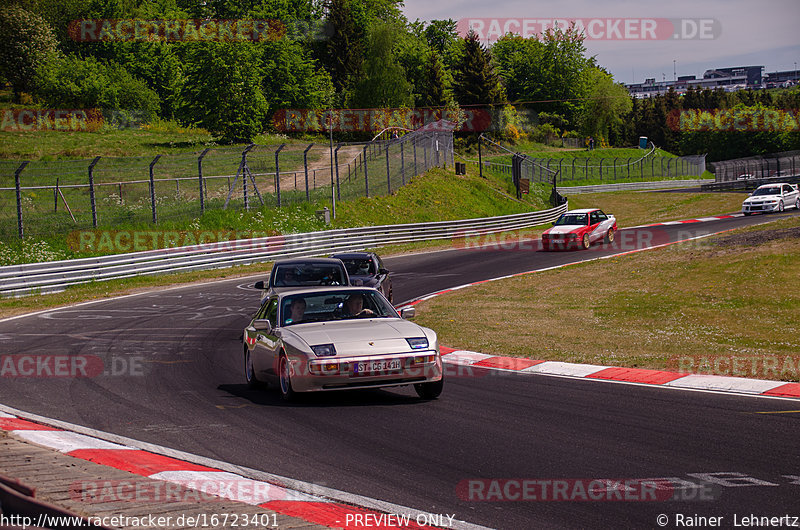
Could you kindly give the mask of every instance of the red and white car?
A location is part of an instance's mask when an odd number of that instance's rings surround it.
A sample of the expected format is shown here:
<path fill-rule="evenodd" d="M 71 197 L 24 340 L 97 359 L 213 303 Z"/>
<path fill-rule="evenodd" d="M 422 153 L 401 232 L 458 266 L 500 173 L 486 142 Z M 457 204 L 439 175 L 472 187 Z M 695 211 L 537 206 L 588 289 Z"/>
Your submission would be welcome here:
<path fill-rule="evenodd" d="M 545 231 L 542 235 L 542 246 L 544 250 L 557 250 L 575 247 L 584 249 L 588 249 L 592 243 L 602 240 L 608 243 L 613 242 L 617 226 L 615 216 L 605 214 L 601 209 L 582 209 L 569 211 L 563 214 L 553 223 L 553 227 Z"/>

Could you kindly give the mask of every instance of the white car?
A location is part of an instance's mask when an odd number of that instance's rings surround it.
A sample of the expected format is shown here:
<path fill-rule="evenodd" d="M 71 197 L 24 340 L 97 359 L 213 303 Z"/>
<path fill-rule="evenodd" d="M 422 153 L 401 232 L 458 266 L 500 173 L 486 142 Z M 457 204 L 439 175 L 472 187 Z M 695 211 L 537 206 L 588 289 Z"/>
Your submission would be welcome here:
<path fill-rule="evenodd" d="M 746 216 L 756 212 L 781 212 L 788 207 L 794 207 L 800 209 L 800 192 L 796 186 L 786 183 L 776 183 L 763 185 L 759 187 L 743 202 L 742 211 Z"/>

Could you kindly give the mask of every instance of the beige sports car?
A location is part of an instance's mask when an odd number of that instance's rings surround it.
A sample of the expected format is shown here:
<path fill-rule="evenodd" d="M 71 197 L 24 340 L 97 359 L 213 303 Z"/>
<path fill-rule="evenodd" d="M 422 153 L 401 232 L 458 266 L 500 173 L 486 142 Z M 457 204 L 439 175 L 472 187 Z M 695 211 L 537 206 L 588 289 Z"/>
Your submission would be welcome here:
<path fill-rule="evenodd" d="M 400 315 L 380 292 L 373 288 L 344 286 L 310 288 L 283 291 L 269 295 L 244 331 L 244 366 L 247 383 L 251 388 L 267 382 L 277 382 L 282 399 L 289 401 L 301 392 L 325 391 L 399 386 L 413 384 L 418 395 L 424 399 L 435 399 L 441 394 L 443 386 L 443 372 L 437 337 L 434 331 L 406 320 L 414 316 L 414 308 L 405 308 Z"/>

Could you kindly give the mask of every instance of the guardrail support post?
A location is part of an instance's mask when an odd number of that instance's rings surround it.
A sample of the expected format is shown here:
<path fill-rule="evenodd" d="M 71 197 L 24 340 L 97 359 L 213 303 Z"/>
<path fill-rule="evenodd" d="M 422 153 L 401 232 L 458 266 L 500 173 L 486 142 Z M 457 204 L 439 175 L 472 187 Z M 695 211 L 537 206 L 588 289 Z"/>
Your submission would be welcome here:
<path fill-rule="evenodd" d="M 91 162 L 88 168 L 89 187 L 90 195 L 90 202 L 91 206 L 93 227 L 97 229 L 97 219 L 96 202 L 94 186 L 93 171 L 95 166 L 102 157 L 98 156 Z M 151 183 L 152 181 L 152 165 L 151 167 Z"/>
<path fill-rule="evenodd" d="M 29 163 L 29 161 L 24 161 L 20 165 L 15 172 L 16 205 L 17 207 L 18 234 L 20 239 L 22 239 L 24 234 L 23 227 L 22 213 L 21 202 L 21 190 L 20 175 L 23 170 Z"/>
<path fill-rule="evenodd" d="M 162 155 L 157 155 L 149 165 L 149 181 L 151 202 L 152 214 L 152 219 L 154 224 L 157 223 L 157 212 L 155 196 L 154 179 L 154 167 Z M 100 158 L 101 157 L 96 157 L 95 162 Z M 94 227 L 96 228 L 96 218 Z"/>
<path fill-rule="evenodd" d="M 206 148 L 198 157 L 198 176 L 199 182 L 200 202 L 201 214 L 203 214 L 205 209 L 204 196 L 205 187 L 203 178 L 202 173 L 202 162 L 204 157 L 210 150 L 210 148 Z"/>
<path fill-rule="evenodd" d="M 365 183 L 365 195 L 368 199 L 369 195 L 369 182 L 368 178 L 367 157 L 367 151 L 370 147 L 370 144 L 366 144 L 363 149 L 364 162 L 363 167 L 364 167 Z"/>
<path fill-rule="evenodd" d="M 275 174 L 276 184 L 277 206 L 281 208 L 281 194 L 280 181 L 279 158 L 279 154 L 282 149 L 287 145 L 285 144 L 281 144 L 275 153 Z"/>
<path fill-rule="evenodd" d="M 314 144 L 312 143 L 304 150 L 303 154 L 304 162 L 305 182 L 306 198 L 307 202 L 310 202 L 309 177 L 308 170 L 307 155 L 308 151 L 312 148 Z"/>

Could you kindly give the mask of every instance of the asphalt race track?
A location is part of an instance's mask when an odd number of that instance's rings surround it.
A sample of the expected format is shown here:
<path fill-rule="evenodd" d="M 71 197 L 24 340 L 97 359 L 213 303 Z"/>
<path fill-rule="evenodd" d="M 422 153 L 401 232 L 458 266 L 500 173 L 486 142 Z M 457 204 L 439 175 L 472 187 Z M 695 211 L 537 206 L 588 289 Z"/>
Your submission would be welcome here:
<path fill-rule="evenodd" d="M 412 389 L 362 391 L 311 396 L 294 405 L 282 405 L 276 391 L 249 391 L 244 382 L 240 336 L 260 297 L 250 286 L 255 280 L 238 279 L 163 291 L 47 312 L 0 323 L 0 354 L 98 356 L 105 372 L 89 378 L 4 378 L 0 384 L 0 403 L 37 414 L 434 513 L 455 514 L 457 519 L 497 528 L 567 527 L 574 528 L 622 527 L 658 528 L 657 515 L 668 515 L 668 528 L 675 528 L 676 514 L 724 517 L 722 527 L 731 527 L 737 517 L 798 515 L 800 492 L 800 403 L 554 377 L 485 372 L 450 378 L 439 401 L 420 402 Z M 657 244 L 762 222 L 767 218 L 756 216 L 620 231 L 618 249 L 596 246 L 588 251 L 545 253 L 526 248 L 453 250 L 386 259 L 394 275 L 395 303 L 466 283 L 630 250 L 629 242 L 650 241 Z M 686 500 L 652 501 L 471 501 L 458 486 L 472 479 L 646 479 L 670 477 L 705 486 L 676 492 Z"/>

